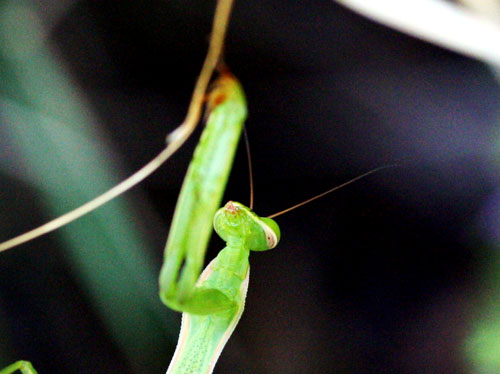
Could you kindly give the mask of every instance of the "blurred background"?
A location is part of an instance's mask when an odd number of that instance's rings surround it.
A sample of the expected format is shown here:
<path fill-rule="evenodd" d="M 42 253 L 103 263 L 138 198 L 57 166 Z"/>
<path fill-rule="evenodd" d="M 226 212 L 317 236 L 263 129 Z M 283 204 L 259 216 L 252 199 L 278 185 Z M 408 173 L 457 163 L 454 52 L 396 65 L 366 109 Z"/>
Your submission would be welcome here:
<path fill-rule="evenodd" d="M 405 161 L 400 167 L 384 170 L 307 206 L 277 218 L 283 238 L 276 250 L 251 255 L 252 272 L 245 313 L 216 366 L 215 373 L 482 373 L 500 373 L 500 126 L 500 89 L 489 67 L 369 21 L 329 0 L 291 1 L 235 1 L 224 59 L 245 87 L 250 111 L 247 123 L 254 164 L 256 213 L 267 216 L 383 164 Z M 100 1 L 53 0 L 49 1 L 7 0 L 0 2 L 0 241 L 6 240 L 86 202 L 141 167 L 164 147 L 166 135 L 182 121 L 207 45 L 215 1 L 202 0 Z M 20 358 L 32 361 L 39 373 L 165 373 L 176 344 L 181 317 L 159 303 L 157 282 L 165 241 L 180 186 L 200 131 L 154 175 L 123 196 L 69 226 L 0 255 L 0 368 Z M 225 198 L 249 202 L 248 172 L 244 147 L 240 146 Z M 213 258 L 224 244 L 214 236 L 207 258 Z"/>

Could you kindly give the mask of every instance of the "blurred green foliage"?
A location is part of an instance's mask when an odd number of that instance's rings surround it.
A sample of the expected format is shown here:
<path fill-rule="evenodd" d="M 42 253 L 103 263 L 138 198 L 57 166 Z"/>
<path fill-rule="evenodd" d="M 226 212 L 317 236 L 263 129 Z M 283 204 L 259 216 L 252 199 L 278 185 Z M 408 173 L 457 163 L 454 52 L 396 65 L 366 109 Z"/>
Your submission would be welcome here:
<path fill-rule="evenodd" d="M 66 75 L 64 66 L 49 50 L 46 38 L 47 34 L 29 1 L 3 1 L 0 7 L 0 78 L 2 133 L 8 140 L 13 152 L 23 166 L 22 170 L 15 170 L 11 165 L 1 164 L 0 172 L 22 180 L 36 191 L 38 201 L 45 207 L 47 219 L 65 213 L 105 191 L 123 178 L 118 157 L 111 153 L 104 134 L 78 89 Z M 157 270 L 153 264 L 140 215 L 150 209 L 143 200 L 140 206 L 130 198 L 121 198 L 60 230 L 57 234 L 64 243 L 68 262 L 91 304 L 136 372 L 161 372 L 166 366 L 168 355 L 165 348 L 175 342 L 178 329 L 178 318 L 161 304 L 157 295 Z M 42 248 L 46 253 L 50 257 L 50 249 Z M 15 233 L 3 233 L 8 236 Z"/>

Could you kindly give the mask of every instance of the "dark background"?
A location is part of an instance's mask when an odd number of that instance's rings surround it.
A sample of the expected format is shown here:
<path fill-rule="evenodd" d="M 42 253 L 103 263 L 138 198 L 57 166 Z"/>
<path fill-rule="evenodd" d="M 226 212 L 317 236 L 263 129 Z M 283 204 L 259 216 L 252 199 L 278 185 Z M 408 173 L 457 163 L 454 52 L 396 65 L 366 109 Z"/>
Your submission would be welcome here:
<path fill-rule="evenodd" d="M 404 161 L 400 167 L 385 170 L 277 219 L 282 231 L 282 243 L 273 251 L 251 255 L 252 272 L 245 313 L 215 368 L 215 373 L 470 373 L 471 367 L 463 348 L 481 308 L 487 269 L 495 250 L 487 233 L 499 226 L 492 203 L 498 183 L 498 114 L 500 91 L 488 67 L 371 22 L 328 0 L 306 1 L 236 1 L 227 40 L 225 60 L 245 88 L 249 109 L 247 125 L 253 156 L 257 214 L 268 215 L 381 165 Z M 48 41 L 76 86 L 81 89 L 129 174 L 155 156 L 164 145 L 164 136 L 181 122 L 206 51 L 214 1 L 111 1 L 43 2 L 37 5 L 40 16 L 51 24 Z M 133 365 L 109 335 L 104 324 L 89 302 L 90 297 L 65 263 L 64 248 L 55 250 L 57 234 L 0 254 L 2 334 L 9 334 L 9 354 L 3 356 L 3 366 L 20 357 L 32 360 L 39 373 L 164 372 L 175 347 L 175 332 L 161 331 L 167 341 L 156 361 Z M 193 137 L 168 163 L 134 190 L 141 190 L 161 220 L 148 225 L 138 216 L 129 218 L 146 227 L 150 251 L 158 271 L 169 223 L 182 178 L 197 140 Z M 47 220 L 29 201 L 29 187 L 4 178 L 1 189 L 3 209 L 17 209 L 9 215 L 11 231 L 3 233 L 2 240 Z M 244 148 L 240 146 L 225 198 L 248 203 L 248 176 Z M 211 259 L 224 244 L 216 238 L 208 255 Z"/>

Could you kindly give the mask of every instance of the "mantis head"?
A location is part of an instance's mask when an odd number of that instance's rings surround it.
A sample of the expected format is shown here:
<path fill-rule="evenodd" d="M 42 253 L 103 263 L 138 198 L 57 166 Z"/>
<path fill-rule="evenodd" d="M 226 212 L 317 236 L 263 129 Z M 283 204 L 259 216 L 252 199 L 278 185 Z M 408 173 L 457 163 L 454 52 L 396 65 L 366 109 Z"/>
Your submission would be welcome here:
<path fill-rule="evenodd" d="M 241 245 L 244 244 L 251 250 L 256 251 L 265 251 L 273 248 L 278 244 L 280 237 L 280 231 L 279 227 L 275 221 L 269 218 L 262 218 L 258 216 L 251 210 L 242 204 L 237 202 L 229 201 L 226 205 L 218 210 L 214 217 L 214 228 L 218 235 L 230 245 L 232 243 Z"/>

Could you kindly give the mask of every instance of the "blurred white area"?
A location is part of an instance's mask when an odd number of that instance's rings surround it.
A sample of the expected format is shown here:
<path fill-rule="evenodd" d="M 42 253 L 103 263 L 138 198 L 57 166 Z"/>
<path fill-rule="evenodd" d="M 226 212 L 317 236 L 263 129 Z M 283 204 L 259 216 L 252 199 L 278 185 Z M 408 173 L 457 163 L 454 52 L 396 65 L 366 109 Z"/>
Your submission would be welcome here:
<path fill-rule="evenodd" d="M 479 5 L 477 1 L 468 0 L 467 3 L 475 3 L 477 9 L 484 9 L 481 13 L 476 12 L 449 2 L 437 0 L 335 0 L 339 3 L 373 20 L 394 28 L 400 31 L 470 57 L 478 59 L 493 65 L 500 66 L 500 23 L 490 17 L 487 9 L 494 8 L 498 13 L 498 3 L 494 6 L 494 1 L 481 1 L 487 5 Z"/>
<path fill-rule="evenodd" d="M 463 4 L 472 10 L 481 14 L 493 20 L 493 21 L 500 22 L 500 1 L 496 0 L 459 0 L 459 2 Z"/>

